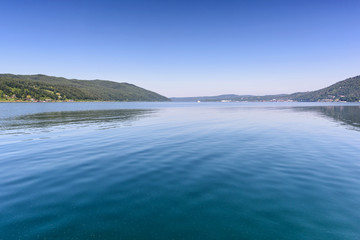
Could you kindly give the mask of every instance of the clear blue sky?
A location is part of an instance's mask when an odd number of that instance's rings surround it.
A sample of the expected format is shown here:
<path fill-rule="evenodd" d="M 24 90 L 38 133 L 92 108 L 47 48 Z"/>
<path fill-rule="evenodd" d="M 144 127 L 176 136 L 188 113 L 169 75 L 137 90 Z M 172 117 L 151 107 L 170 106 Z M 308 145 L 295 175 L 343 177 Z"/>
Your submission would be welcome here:
<path fill-rule="evenodd" d="M 132 83 L 170 97 L 228 94 L 265 94 L 286 93 L 318 89 L 352 76 L 360 75 L 360 0 L 292 0 L 214 1 L 210 0 L 196 1 L 178 0 L 154 1 L 150 0 L 112 1 L 69 1 L 65 0 L 53 1 L 29 1 L 3 0 L 0 7 L 0 72 L 19 74 L 43 74 L 82 79 L 102 79 Z"/>

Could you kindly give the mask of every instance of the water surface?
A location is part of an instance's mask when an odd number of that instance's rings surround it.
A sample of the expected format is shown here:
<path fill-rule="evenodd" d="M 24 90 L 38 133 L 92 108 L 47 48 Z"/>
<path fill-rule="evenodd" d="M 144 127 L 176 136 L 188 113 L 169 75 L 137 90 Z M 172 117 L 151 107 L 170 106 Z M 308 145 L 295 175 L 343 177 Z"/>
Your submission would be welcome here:
<path fill-rule="evenodd" d="M 360 157 L 360 104 L 238 103 L 0 103 L 0 239 L 360 239 Z"/>

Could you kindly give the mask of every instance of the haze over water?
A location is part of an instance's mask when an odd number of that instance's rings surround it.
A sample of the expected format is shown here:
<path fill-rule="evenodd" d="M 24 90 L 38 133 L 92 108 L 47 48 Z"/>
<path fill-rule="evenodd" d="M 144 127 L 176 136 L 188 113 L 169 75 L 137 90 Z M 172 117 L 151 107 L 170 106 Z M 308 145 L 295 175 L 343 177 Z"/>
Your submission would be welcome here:
<path fill-rule="evenodd" d="M 279 103 L 43 103 L 0 103 L 0 239 L 229 239 L 360 239 L 360 108 L 360 104 Z"/>

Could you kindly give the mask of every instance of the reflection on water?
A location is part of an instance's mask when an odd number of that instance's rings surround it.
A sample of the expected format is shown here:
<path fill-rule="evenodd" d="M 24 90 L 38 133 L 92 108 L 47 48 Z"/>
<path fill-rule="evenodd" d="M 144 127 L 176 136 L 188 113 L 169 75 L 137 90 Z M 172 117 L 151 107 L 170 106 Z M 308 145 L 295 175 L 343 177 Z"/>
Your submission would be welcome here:
<path fill-rule="evenodd" d="M 129 124 L 137 119 L 149 116 L 155 112 L 155 110 L 147 109 L 122 109 L 118 110 L 105 110 L 83 111 L 54 112 L 49 112 L 26 115 L 19 116 L 19 117 L 4 119 L 1 122 L 1 131 L 10 130 L 14 130 L 40 128 L 45 128 L 57 126 L 68 125 L 87 126 L 91 125 L 102 126 L 106 124 L 107 128 L 115 127 L 120 125 Z"/>
<path fill-rule="evenodd" d="M 345 125 L 351 126 L 351 129 L 358 130 L 360 130 L 360 106 L 318 106 L 314 107 L 302 107 L 294 108 L 294 109 L 302 111 L 307 111 L 316 112 L 321 116 L 323 117 L 330 118 Z"/>

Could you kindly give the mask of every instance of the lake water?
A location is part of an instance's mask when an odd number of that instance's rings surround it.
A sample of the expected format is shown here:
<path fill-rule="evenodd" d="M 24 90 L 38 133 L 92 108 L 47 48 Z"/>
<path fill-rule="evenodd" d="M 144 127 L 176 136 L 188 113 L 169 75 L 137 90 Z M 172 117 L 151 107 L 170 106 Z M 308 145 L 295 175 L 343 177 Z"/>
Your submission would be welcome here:
<path fill-rule="evenodd" d="M 177 239 L 344 239 L 360 239 L 360 104 L 274 103 L 0 103 L 0 239 Z"/>

